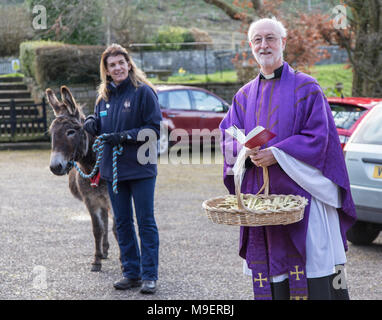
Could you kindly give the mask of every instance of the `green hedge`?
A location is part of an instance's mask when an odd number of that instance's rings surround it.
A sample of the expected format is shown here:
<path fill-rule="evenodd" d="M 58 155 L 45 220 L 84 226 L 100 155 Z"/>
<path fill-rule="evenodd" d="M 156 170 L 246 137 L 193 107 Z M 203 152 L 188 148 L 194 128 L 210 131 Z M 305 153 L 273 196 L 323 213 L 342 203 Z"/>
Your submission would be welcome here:
<path fill-rule="evenodd" d="M 23 58 L 20 58 L 22 62 L 23 71 L 26 75 L 34 78 L 38 84 L 42 87 L 67 84 L 96 83 L 99 81 L 99 63 L 101 55 L 105 48 L 104 46 L 87 46 L 71 45 L 59 43 L 41 43 L 23 44 L 21 50 Z"/>
<path fill-rule="evenodd" d="M 170 50 L 189 49 L 193 49 L 192 46 L 182 45 L 176 43 L 194 42 L 195 40 L 193 35 L 191 31 L 187 29 L 180 27 L 166 26 L 159 29 L 157 34 L 152 37 L 148 42 L 155 44 L 151 47 L 144 48 L 147 50 Z"/>
<path fill-rule="evenodd" d="M 58 46 L 62 46 L 63 44 L 59 42 L 45 41 L 29 41 L 20 43 L 20 57 L 21 69 L 22 73 L 26 76 L 36 78 L 36 50 L 41 47 Z"/>

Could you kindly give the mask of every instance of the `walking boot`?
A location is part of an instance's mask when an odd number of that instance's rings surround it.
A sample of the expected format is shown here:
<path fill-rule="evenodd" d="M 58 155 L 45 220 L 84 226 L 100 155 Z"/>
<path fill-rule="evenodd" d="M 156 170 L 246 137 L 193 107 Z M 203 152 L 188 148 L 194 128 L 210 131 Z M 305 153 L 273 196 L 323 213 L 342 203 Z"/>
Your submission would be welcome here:
<path fill-rule="evenodd" d="M 141 279 L 132 279 L 124 277 L 124 278 L 121 279 L 115 282 L 114 283 L 113 285 L 115 289 L 120 290 L 127 290 L 133 288 L 135 288 L 141 286 L 142 282 Z"/>
<path fill-rule="evenodd" d="M 142 282 L 142 286 L 140 292 L 140 293 L 145 294 L 154 294 L 156 291 L 156 281 L 152 280 L 143 280 Z"/>

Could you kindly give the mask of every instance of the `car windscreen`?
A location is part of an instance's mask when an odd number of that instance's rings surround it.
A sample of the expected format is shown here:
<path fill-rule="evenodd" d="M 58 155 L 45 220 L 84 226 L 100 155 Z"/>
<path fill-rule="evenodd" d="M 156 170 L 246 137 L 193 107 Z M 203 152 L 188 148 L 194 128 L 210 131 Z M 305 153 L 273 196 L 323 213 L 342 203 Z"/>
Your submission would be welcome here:
<path fill-rule="evenodd" d="M 382 106 L 376 107 L 372 110 L 372 114 L 368 115 L 366 119 L 362 122 L 361 126 L 358 131 L 355 135 L 353 139 L 353 143 L 369 144 L 373 144 L 382 145 Z"/>
<path fill-rule="evenodd" d="M 187 91 L 188 90 L 176 90 L 172 91 L 168 91 L 168 105 L 169 109 L 170 109 L 191 110 L 191 103 L 189 95 Z"/>
<path fill-rule="evenodd" d="M 342 129 L 350 129 L 353 125 L 367 110 L 367 109 L 360 107 L 349 105 L 330 104 L 331 109 L 334 119 L 336 127 Z"/>

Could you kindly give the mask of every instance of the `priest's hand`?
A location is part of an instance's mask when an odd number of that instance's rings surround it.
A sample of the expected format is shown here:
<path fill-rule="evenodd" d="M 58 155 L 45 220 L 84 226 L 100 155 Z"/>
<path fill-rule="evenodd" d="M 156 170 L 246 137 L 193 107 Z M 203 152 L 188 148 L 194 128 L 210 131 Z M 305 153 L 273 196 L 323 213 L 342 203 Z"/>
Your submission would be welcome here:
<path fill-rule="evenodd" d="M 262 167 L 266 166 L 267 167 L 277 163 L 277 161 L 273 155 L 272 151 L 269 149 L 261 149 L 263 150 L 259 150 L 256 152 L 252 152 L 254 153 L 249 155 L 249 156 L 251 160 L 255 165 L 259 167 L 261 166 Z"/>
<path fill-rule="evenodd" d="M 248 157 L 258 154 L 256 153 L 260 150 L 260 146 L 259 146 L 257 147 L 256 147 L 252 149 L 247 150 L 246 153 L 246 157 Z"/>

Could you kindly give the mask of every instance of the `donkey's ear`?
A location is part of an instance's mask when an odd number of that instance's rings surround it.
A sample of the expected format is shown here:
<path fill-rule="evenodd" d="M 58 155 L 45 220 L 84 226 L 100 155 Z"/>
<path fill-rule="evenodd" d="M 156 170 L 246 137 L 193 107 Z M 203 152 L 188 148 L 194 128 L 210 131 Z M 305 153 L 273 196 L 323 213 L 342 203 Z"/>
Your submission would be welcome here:
<path fill-rule="evenodd" d="M 56 96 L 53 91 L 49 87 L 45 92 L 49 103 L 51 106 L 54 112 L 55 116 L 57 116 L 61 114 L 65 111 L 61 104 L 58 100 Z"/>
<path fill-rule="evenodd" d="M 69 89 L 65 86 L 61 86 L 60 90 L 61 92 L 61 96 L 63 103 L 67 106 L 68 110 L 68 111 L 71 115 L 75 116 L 79 115 L 79 111 L 78 110 L 77 105 Z"/>

